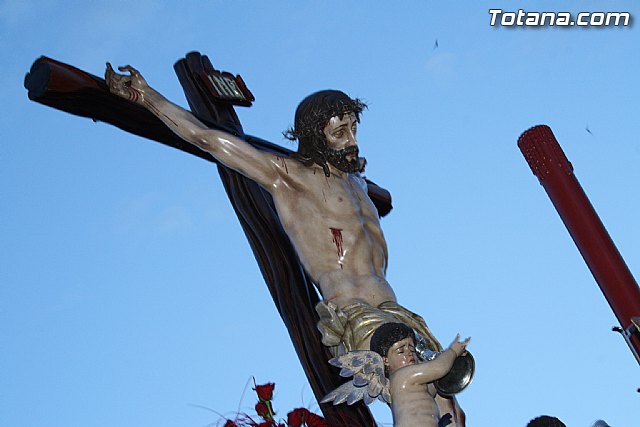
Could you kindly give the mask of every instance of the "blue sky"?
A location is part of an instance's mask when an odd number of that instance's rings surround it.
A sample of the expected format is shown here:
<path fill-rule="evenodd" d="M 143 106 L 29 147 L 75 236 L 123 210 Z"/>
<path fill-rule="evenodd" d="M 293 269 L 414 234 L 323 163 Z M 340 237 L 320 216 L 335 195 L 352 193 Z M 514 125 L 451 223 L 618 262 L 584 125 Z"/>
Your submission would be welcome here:
<path fill-rule="evenodd" d="M 250 388 L 243 396 L 248 379 L 277 383 L 275 406 L 282 416 L 295 406 L 318 408 L 214 168 L 205 161 L 90 120 L 71 116 L 29 101 L 21 81 L 34 60 L 42 54 L 101 75 L 106 61 L 137 66 L 152 85 L 180 105 L 187 105 L 171 66 L 191 50 L 209 55 L 216 67 L 241 74 L 257 99 L 253 107 L 238 111 L 246 132 L 294 148 L 280 135 L 292 122 L 296 103 L 313 91 L 335 87 L 369 102 L 358 133 L 361 152 L 368 160 L 367 176 L 392 192 L 395 209 L 382 221 L 390 252 L 388 277 L 401 303 L 422 315 L 443 344 L 459 333 L 470 335 L 477 368 L 474 382 L 459 398 L 471 426 L 523 426 L 536 415 L 555 414 L 571 427 L 588 427 L 599 417 L 616 427 L 637 425 L 639 368 L 622 338 L 609 330 L 617 322 L 547 197 L 515 145 L 519 134 L 535 124 L 549 124 L 573 164 L 578 178 L 633 273 L 640 271 L 638 102 L 639 28 L 491 28 L 487 9 L 546 11 L 629 11 L 637 20 L 640 9 L 634 1 L 544 1 L 388 2 L 238 2 L 4 1 L 0 1 L 0 44 L 3 70 L 0 160 L 0 258 L 0 426 L 206 426 L 221 418 L 201 405 L 232 418 L 236 411 L 251 412 L 254 401 Z M 392 423 L 389 410 L 375 403 L 374 415 L 383 426 Z"/>

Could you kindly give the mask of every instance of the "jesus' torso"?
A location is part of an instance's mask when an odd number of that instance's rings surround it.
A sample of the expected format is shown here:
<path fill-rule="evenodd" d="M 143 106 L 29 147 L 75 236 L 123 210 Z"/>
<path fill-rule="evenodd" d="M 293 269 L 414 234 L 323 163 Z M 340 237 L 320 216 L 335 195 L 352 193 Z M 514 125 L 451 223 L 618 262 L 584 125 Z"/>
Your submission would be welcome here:
<path fill-rule="evenodd" d="M 377 211 L 367 193 L 367 184 L 359 174 L 349 174 L 337 171 L 333 167 L 331 177 L 325 177 L 322 169 L 316 165 L 308 167 L 295 160 L 277 158 L 280 178 L 267 189 L 272 195 L 280 220 L 304 267 L 320 290 L 324 299 L 332 301 L 341 307 L 353 302 L 362 302 L 375 306 L 383 302 L 397 300 L 385 278 L 387 263 L 387 248 Z"/>

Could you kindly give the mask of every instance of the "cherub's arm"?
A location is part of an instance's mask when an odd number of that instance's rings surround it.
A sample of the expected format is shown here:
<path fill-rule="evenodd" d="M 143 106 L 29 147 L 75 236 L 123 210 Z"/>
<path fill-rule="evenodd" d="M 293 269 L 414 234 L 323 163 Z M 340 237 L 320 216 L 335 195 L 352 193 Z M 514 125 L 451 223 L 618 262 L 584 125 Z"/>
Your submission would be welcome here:
<path fill-rule="evenodd" d="M 466 416 L 464 412 L 459 405 L 455 397 L 444 397 L 439 394 L 436 394 L 435 400 L 439 410 L 440 414 L 444 414 L 448 413 L 452 414 L 452 418 L 453 422 L 452 426 L 465 427 L 466 425 Z"/>
<path fill-rule="evenodd" d="M 392 375 L 401 381 L 408 381 L 419 384 L 426 384 L 437 380 L 445 376 L 451 369 L 456 358 L 464 352 L 466 347 L 470 341 L 470 337 L 461 342 L 458 335 L 448 348 L 444 351 L 440 353 L 432 360 L 417 364 L 403 367 L 399 369 Z M 393 378 L 394 382 L 397 379 Z"/>
<path fill-rule="evenodd" d="M 280 164 L 273 155 L 260 151 L 241 139 L 222 131 L 209 128 L 191 113 L 169 101 L 157 91 L 150 87 L 138 71 L 131 66 L 119 67 L 119 71 L 128 71 L 129 75 L 116 73 L 108 62 L 105 79 L 111 92 L 117 95 L 143 106 L 159 118 L 175 133 L 188 142 L 211 154 L 223 164 L 256 181 L 267 189 L 275 183 L 279 176 L 278 171 Z"/>

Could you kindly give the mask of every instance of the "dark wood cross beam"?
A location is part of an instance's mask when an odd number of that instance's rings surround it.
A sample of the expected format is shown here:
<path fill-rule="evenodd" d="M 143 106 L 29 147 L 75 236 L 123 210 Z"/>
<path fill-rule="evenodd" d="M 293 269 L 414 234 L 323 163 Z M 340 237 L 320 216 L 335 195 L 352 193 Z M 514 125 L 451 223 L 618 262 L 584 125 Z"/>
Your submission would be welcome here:
<path fill-rule="evenodd" d="M 33 65 L 25 80 L 29 98 L 34 101 L 69 113 L 108 123 L 134 134 L 163 143 L 217 164 L 221 179 L 255 256 L 278 311 L 287 329 L 315 396 L 319 400 L 327 393 L 341 384 L 343 380 L 327 362 L 331 357 L 316 328 L 318 317 L 314 308 L 320 297 L 310 278 L 306 273 L 281 225 L 269 193 L 254 182 L 219 163 L 209 154 L 180 139 L 158 119 L 144 108 L 110 93 L 103 79 L 49 58 L 41 57 Z M 202 80 L 204 76 L 215 72 L 209 58 L 194 52 L 177 62 L 174 67 L 194 115 L 209 126 L 235 134 L 260 149 L 270 151 L 282 156 L 289 156 L 291 151 L 262 139 L 245 134 L 231 103 L 226 102 L 213 94 L 211 85 Z M 329 425 L 375 427 L 375 422 L 366 405 L 360 402 L 353 406 L 320 404 L 322 411 Z M 387 191 L 368 181 L 369 194 L 381 217 L 391 211 L 391 198 Z"/>

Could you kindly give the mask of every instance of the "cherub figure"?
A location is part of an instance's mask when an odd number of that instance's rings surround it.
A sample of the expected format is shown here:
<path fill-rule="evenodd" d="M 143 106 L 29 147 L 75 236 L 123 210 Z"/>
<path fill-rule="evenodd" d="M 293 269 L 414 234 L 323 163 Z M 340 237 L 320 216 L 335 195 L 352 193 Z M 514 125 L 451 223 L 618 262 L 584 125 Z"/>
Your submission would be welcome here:
<path fill-rule="evenodd" d="M 321 403 L 331 402 L 352 404 L 362 399 L 368 404 L 377 398 L 391 405 L 394 427 L 443 427 L 452 422 L 456 425 L 464 425 L 464 420 L 459 419 L 455 413 L 441 413 L 438 408 L 437 401 L 440 397 L 433 383 L 447 374 L 451 369 L 456 358 L 464 353 L 471 338 L 461 341 L 458 335 L 448 348 L 427 361 L 420 361 L 415 350 L 415 332 L 403 323 L 387 323 L 379 327 L 371 338 L 370 351 L 363 350 L 353 351 L 330 360 L 333 365 L 342 368 L 340 375 L 346 377 L 353 376 L 353 380 L 344 384 L 325 396 Z"/>

